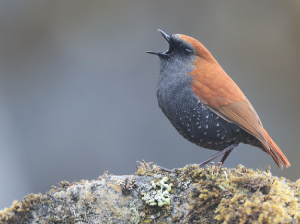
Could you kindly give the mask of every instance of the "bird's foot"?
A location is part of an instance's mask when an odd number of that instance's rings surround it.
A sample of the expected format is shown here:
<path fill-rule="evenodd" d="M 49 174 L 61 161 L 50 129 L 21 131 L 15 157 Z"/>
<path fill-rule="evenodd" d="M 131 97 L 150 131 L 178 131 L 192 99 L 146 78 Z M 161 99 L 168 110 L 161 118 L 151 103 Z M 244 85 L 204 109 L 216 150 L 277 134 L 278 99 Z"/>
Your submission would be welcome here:
<path fill-rule="evenodd" d="M 218 173 L 221 168 L 223 163 L 222 162 L 218 162 L 218 164 L 215 168 L 216 173 Z"/>
<path fill-rule="evenodd" d="M 168 172 L 171 173 L 176 173 L 178 170 L 178 168 L 173 168 L 172 170 L 159 166 L 156 167 L 158 168 L 162 171 Z"/>

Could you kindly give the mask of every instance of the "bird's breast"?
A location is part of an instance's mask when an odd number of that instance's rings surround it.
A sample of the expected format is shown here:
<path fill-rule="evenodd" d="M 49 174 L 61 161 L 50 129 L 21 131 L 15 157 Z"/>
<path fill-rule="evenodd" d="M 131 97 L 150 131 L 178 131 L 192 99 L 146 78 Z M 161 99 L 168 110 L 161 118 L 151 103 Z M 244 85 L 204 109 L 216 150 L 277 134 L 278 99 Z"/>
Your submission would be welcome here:
<path fill-rule="evenodd" d="M 217 150 L 221 150 L 228 146 L 234 142 L 239 142 L 246 137 L 250 136 L 238 126 L 236 124 L 230 123 L 221 118 L 214 113 L 206 106 L 200 100 L 193 92 L 191 86 L 193 82 L 193 77 L 187 74 L 164 74 L 160 74 L 157 90 L 157 97 L 159 106 L 165 115 L 170 121 L 172 124 L 182 136 L 191 142 L 205 148 Z"/>

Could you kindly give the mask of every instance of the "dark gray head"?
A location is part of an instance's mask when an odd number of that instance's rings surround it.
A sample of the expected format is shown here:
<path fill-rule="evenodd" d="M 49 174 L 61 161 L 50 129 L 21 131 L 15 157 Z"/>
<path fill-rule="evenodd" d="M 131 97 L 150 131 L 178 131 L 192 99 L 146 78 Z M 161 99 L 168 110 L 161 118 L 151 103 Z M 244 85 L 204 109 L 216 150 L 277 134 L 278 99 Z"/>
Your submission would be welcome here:
<path fill-rule="evenodd" d="M 183 39 L 184 35 L 178 34 L 173 34 L 170 36 L 161 30 L 158 30 L 163 36 L 167 41 L 169 44 L 169 48 L 168 50 L 164 52 L 160 52 L 148 51 L 146 53 L 154 54 L 159 56 L 161 68 L 161 73 L 166 73 L 179 71 L 186 70 L 193 70 L 194 66 L 194 62 L 196 58 L 196 52 L 194 48 L 191 43 L 188 42 Z"/>

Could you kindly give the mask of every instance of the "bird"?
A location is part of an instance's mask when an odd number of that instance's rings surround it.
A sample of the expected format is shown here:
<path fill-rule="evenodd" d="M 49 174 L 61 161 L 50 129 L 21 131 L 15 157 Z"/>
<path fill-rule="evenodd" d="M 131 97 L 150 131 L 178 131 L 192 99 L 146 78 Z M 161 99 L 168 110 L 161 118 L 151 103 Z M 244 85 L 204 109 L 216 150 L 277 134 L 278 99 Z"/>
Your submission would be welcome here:
<path fill-rule="evenodd" d="M 197 40 L 189 36 L 181 34 L 173 34 L 170 36 L 161 30 L 158 30 L 163 36 L 169 44 L 169 49 L 163 52 L 147 51 L 145 52 L 159 56 L 160 70 L 156 93 L 159 106 L 164 114 L 179 133 L 187 140 L 203 148 L 219 151 L 215 155 L 197 165 L 201 167 L 223 154 L 220 165 L 224 163 L 231 151 L 241 143 L 248 144 L 259 148 L 270 155 L 278 166 L 282 169 L 291 165 L 287 158 L 263 127 L 262 123 L 254 108 L 241 90 L 233 80 L 227 74 L 205 46 Z M 174 172 L 176 169 L 171 170 L 161 167 L 164 171 Z"/>

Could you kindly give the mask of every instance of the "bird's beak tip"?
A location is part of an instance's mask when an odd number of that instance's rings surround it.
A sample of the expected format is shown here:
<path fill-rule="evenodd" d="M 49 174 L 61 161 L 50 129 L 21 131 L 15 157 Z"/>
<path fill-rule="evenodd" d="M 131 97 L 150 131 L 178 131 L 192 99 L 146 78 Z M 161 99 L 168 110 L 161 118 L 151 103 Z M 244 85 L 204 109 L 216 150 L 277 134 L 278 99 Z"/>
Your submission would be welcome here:
<path fill-rule="evenodd" d="M 145 53 L 154 54 L 156 54 L 156 52 L 150 51 L 145 51 Z"/>
<path fill-rule="evenodd" d="M 170 42 L 170 38 L 171 40 L 170 36 L 163 31 L 159 29 L 158 30 L 168 42 L 169 44 Z"/>

